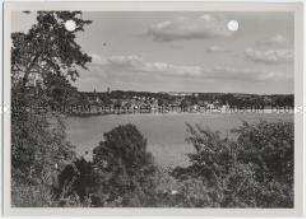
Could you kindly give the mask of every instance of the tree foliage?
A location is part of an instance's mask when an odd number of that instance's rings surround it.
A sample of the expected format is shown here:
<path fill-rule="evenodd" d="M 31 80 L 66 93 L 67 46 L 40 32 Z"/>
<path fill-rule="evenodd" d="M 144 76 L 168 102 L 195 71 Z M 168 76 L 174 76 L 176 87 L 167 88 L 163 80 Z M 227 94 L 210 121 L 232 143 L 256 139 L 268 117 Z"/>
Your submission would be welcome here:
<path fill-rule="evenodd" d="M 76 42 L 77 33 L 84 30 L 85 26 L 92 22 L 82 19 L 81 11 L 37 11 L 37 21 L 26 33 L 16 32 L 11 34 L 12 41 L 11 54 L 11 67 L 12 95 L 11 107 L 12 141 L 11 145 L 12 167 L 12 173 L 15 187 L 25 187 L 39 185 L 48 185 L 52 184 L 52 174 L 56 172 L 58 168 L 62 168 L 66 162 L 71 160 L 75 157 L 72 145 L 66 140 L 65 129 L 65 124 L 61 115 L 50 110 L 52 105 L 57 104 L 62 104 L 65 102 L 69 92 L 75 90 L 70 83 L 78 77 L 80 68 L 86 68 L 86 64 L 91 61 L 90 56 L 81 50 L 81 46 Z M 65 22 L 72 19 L 76 24 L 76 29 L 72 31 L 65 30 Z"/>
<path fill-rule="evenodd" d="M 246 121 L 243 126 L 233 131 L 239 135 L 237 143 L 244 146 L 238 157 L 241 162 L 254 164 L 258 170 L 257 172 L 258 180 L 263 180 L 273 178 L 279 181 L 291 184 L 293 183 L 294 163 L 294 128 L 292 122 L 285 122 L 281 121 L 273 123 L 263 121 L 258 124 L 248 124 Z"/>
<path fill-rule="evenodd" d="M 237 140 L 225 138 L 221 138 L 220 134 L 198 126 L 187 125 L 189 134 L 187 141 L 191 143 L 194 147 L 196 152 L 189 154 L 191 165 L 185 168 L 179 167 L 175 168 L 171 175 L 182 181 L 193 179 L 201 179 L 208 192 L 204 202 L 211 200 L 211 206 L 228 207 L 264 207 L 266 208 L 293 207 L 293 200 L 294 140 L 293 123 L 289 122 L 268 122 L 262 121 L 257 124 L 249 124 L 245 122 L 240 128 L 233 130 L 238 136 Z"/>
<path fill-rule="evenodd" d="M 104 134 L 105 141 L 102 141 L 99 146 L 94 149 L 94 156 L 93 161 L 94 165 L 99 171 L 99 184 L 101 185 L 99 189 L 100 197 L 105 200 L 101 203 L 112 201 L 122 197 L 122 205 L 127 205 L 129 195 L 137 189 L 142 188 L 142 184 L 146 183 L 146 178 L 152 174 L 155 170 L 155 168 L 152 155 L 147 150 L 147 141 L 134 125 L 130 124 L 125 125 L 121 125 Z"/>
<path fill-rule="evenodd" d="M 132 174 L 135 170 L 140 169 L 148 164 L 152 162 L 151 154 L 147 152 L 147 141 L 144 137 L 138 130 L 135 125 L 129 124 L 125 125 L 121 125 L 108 132 L 104 134 L 105 141 L 102 141 L 98 147 L 94 151 L 95 154 L 94 161 L 98 163 L 100 159 L 106 162 L 108 169 L 116 170 L 122 168 L 128 173 Z"/>
<path fill-rule="evenodd" d="M 80 10 L 71 12 L 67 11 L 37 11 L 37 23 L 33 25 L 27 33 L 12 33 L 11 66 L 11 71 L 14 84 L 21 82 L 24 87 L 29 84 L 31 78 L 39 77 L 44 78 L 49 74 L 58 75 L 63 75 L 73 80 L 75 80 L 78 76 L 78 67 L 86 68 L 86 64 L 91 61 L 91 57 L 82 51 L 80 46 L 76 41 L 76 33 L 84 30 L 85 25 L 90 24 L 91 21 L 82 19 Z M 76 24 L 76 28 L 73 32 L 65 29 L 65 22 L 72 19 Z"/>

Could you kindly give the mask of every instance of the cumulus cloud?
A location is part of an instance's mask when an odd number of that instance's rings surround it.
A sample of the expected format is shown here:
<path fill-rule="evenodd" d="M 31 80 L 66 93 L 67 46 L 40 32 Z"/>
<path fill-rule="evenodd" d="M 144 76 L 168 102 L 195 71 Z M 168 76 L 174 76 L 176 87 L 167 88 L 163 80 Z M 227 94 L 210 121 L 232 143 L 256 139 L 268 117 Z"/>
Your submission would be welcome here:
<path fill-rule="evenodd" d="M 152 36 L 154 40 L 163 42 L 164 41 L 186 40 L 189 39 L 198 39 L 218 37 L 226 37 L 231 36 L 234 32 L 229 31 L 227 27 L 227 20 L 220 16 L 215 16 L 207 14 L 195 18 L 183 17 L 179 17 L 175 19 L 171 20 L 164 21 L 153 25 L 149 27 L 148 35 Z"/>
<path fill-rule="evenodd" d="M 157 78 L 165 80 L 169 77 L 174 78 L 186 78 L 198 80 L 220 81 L 224 80 L 233 81 L 233 80 L 240 81 L 259 82 L 270 79 L 271 80 L 280 80 L 284 77 L 281 72 L 274 72 L 263 69 L 245 68 L 241 68 L 230 66 L 218 66 L 210 67 L 202 65 L 176 65 L 163 62 L 149 62 L 145 60 L 140 56 L 134 55 L 127 56 L 113 56 L 102 59 L 104 60 L 99 64 L 95 64 L 95 72 L 101 72 L 99 73 L 113 78 L 130 79 L 142 78 L 155 79 Z"/>
<path fill-rule="evenodd" d="M 273 79 L 275 73 L 273 72 L 261 69 L 241 68 L 234 67 L 230 66 L 216 66 L 209 70 L 207 76 L 216 80 L 228 80 L 241 81 L 256 82 L 260 82 L 269 79 Z"/>
<path fill-rule="evenodd" d="M 209 47 L 205 50 L 209 53 L 216 53 L 229 52 L 229 50 L 223 47 L 215 45 Z"/>
<path fill-rule="evenodd" d="M 289 42 L 287 38 L 280 34 L 277 34 L 271 37 L 265 38 L 261 40 L 260 39 L 257 43 L 257 45 L 262 46 L 277 46 L 279 47 L 288 46 Z"/>
<path fill-rule="evenodd" d="M 245 54 L 248 59 L 253 61 L 267 64 L 276 64 L 292 62 L 293 60 L 293 51 L 288 49 L 275 49 L 263 50 L 259 50 L 251 48 L 247 48 L 245 51 Z"/>
<path fill-rule="evenodd" d="M 89 55 L 92 57 L 92 63 L 97 64 L 103 64 L 101 63 L 105 61 L 100 55 L 93 53 Z"/>
<path fill-rule="evenodd" d="M 102 65 L 102 67 L 119 71 L 124 71 L 124 72 L 128 71 L 134 73 L 139 73 L 143 74 L 150 73 L 169 75 L 184 76 L 197 76 L 201 74 L 201 69 L 199 66 L 195 66 L 175 65 L 171 64 L 162 62 L 146 62 L 142 57 L 135 55 L 130 55 L 128 56 L 114 56 L 106 58 L 106 64 Z"/>

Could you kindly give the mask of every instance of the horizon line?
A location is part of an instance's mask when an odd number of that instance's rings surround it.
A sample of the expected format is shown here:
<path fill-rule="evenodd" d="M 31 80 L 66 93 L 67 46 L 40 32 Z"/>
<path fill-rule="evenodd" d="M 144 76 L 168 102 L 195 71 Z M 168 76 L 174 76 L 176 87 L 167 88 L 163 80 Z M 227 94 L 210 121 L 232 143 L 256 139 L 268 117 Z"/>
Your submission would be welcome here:
<path fill-rule="evenodd" d="M 115 90 L 110 90 L 110 92 L 117 91 L 130 92 L 149 93 L 177 93 L 198 94 L 240 94 L 257 95 L 294 95 L 294 93 L 255 93 L 237 92 L 211 92 L 193 91 L 153 91 L 135 90 L 129 90 L 113 89 Z M 93 92 L 102 93 L 106 93 L 108 92 L 107 90 L 101 91 L 100 91 L 93 89 L 92 91 L 84 90 L 77 90 L 80 92 Z"/>

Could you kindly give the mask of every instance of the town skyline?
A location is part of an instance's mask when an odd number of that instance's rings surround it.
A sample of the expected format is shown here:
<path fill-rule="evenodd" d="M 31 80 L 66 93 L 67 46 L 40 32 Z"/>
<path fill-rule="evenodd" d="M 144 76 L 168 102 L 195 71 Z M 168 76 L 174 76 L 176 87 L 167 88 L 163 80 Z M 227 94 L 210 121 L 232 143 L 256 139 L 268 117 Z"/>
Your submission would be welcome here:
<path fill-rule="evenodd" d="M 166 91 L 159 90 L 155 91 L 141 90 L 137 90 L 125 89 L 127 90 L 119 89 L 113 89 L 112 91 L 111 87 L 106 87 L 99 90 L 94 87 L 93 88 L 92 90 L 88 89 L 89 90 L 78 90 L 79 92 L 94 93 L 94 92 L 99 93 L 106 93 L 114 91 L 117 92 L 117 91 L 128 92 L 150 93 L 158 93 L 177 94 L 207 94 L 211 93 L 224 94 L 229 94 L 256 95 L 294 95 L 294 92 L 288 93 L 263 93 L 237 92 L 221 92 L 223 91 L 217 92 L 213 92 L 207 91 L 203 92 L 199 91 L 183 91 L 185 90 L 177 91 L 174 90 Z"/>

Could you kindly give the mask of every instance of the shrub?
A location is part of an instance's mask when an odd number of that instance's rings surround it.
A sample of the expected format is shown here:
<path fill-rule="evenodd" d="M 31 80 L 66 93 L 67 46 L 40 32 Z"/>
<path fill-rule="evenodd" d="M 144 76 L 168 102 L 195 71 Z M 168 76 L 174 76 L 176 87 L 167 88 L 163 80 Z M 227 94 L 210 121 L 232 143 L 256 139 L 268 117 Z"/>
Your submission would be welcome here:
<path fill-rule="evenodd" d="M 73 195 L 77 195 L 82 204 L 94 191 L 93 190 L 95 186 L 94 178 L 95 180 L 94 170 L 91 162 L 86 161 L 83 157 L 75 160 L 72 164 L 66 165 L 66 167 L 62 170 L 58 176 L 58 185 L 55 189 L 54 192 L 57 198 L 66 198 Z"/>
<path fill-rule="evenodd" d="M 144 137 L 138 130 L 135 125 L 128 124 L 126 125 L 121 125 L 115 128 L 109 132 L 104 134 L 105 141 L 100 142 L 100 145 L 94 149 L 94 163 L 100 166 L 104 166 L 104 163 L 108 165 L 106 169 L 114 171 L 123 167 L 129 174 L 133 174 L 137 169 L 141 169 L 146 166 L 152 164 L 152 158 L 151 154 L 146 151 L 147 141 Z M 104 162 L 103 164 L 100 162 Z"/>
<path fill-rule="evenodd" d="M 221 138 L 219 132 L 213 132 L 208 129 L 204 129 L 197 125 L 193 127 L 187 124 L 189 135 L 187 139 L 195 148 L 196 152 L 188 155 L 191 163 L 187 168 L 178 167 L 173 170 L 171 175 L 183 182 L 198 180 L 202 180 L 206 189 L 206 195 L 204 199 L 196 202 L 203 204 L 202 207 L 213 207 L 217 206 L 222 207 L 264 207 L 268 208 L 285 207 L 293 207 L 293 166 L 294 160 L 293 153 L 294 145 L 293 124 L 289 122 L 275 122 L 269 123 L 262 120 L 260 123 L 250 125 L 246 122 L 239 128 L 232 131 L 237 134 L 237 141 L 226 138 Z"/>
<path fill-rule="evenodd" d="M 294 160 L 294 128 L 292 122 L 284 122 L 282 121 L 271 123 L 263 121 L 258 124 L 253 124 L 251 125 L 246 122 L 239 128 L 232 131 L 238 134 L 237 144 L 243 145 L 243 150 L 240 151 L 238 159 L 245 163 L 253 163 L 258 168 L 257 174 L 258 180 L 262 181 L 267 178 L 273 178 L 283 182 L 293 184 Z"/>
<path fill-rule="evenodd" d="M 146 178 L 155 171 L 155 168 L 152 155 L 146 151 L 147 141 L 134 125 L 130 124 L 126 125 L 118 126 L 109 132 L 104 134 L 105 141 L 100 142 L 100 145 L 94 149 L 93 164 L 99 177 L 97 177 L 97 184 L 100 185 L 98 189 L 99 196 L 103 205 L 108 205 L 110 203 L 119 202 L 115 205 L 120 205 L 127 206 L 131 195 L 135 191 L 141 189 L 147 181 Z"/>
<path fill-rule="evenodd" d="M 162 169 L 155 166 L 151 155 L 146 150 L 146 140 L 134 125 L 119 126 L 104 135 L 105 139 L 94 151 L 93 163 L 81 159 L 66 167 L 59 177 L 59 182 L 61 194 L 52 204 L 56 206 L 127 207 L 211 207 L 234 208 L 260 207 L 271 208 L 284 208 L 293 207 L 293 174 L 291 169 L 293 162 L 293 157 L 280 155 L 285 163 L 283 169 L 276 168 L 271 159 L 277 159 L 281 161 L 277 155 L 282 153 L 289 155 L 293 150 L 293 131 L 292 124 L 280 122 L 268 123 L 263 121 L 257 124 L 250 124 L 246 123 L 232 131 L 238 135 L 234 139 L 222 138 L 220 133 L 204 129 L 197 125 L 194 127 L 187 124 L 189 136 L 187 140 L 195 147 L 195 153 L 188 154 L 190 165 L 186 167 L 177 167 L 173 169 Z M 281 132 L 283 137 L 278 137 Z"/>
<path fill-rule="evenodd" d="M 42 207 L 51 201 L 52 188 L 57 171 L 57 169 L 61 169 L 68 162 L 73 159 L 74 155 L 73 147 L 65 139 L 64 125 L 61 117 L 56 116 L 52 117 L 53 121 L 51 123 L 49 115 L 29 113 L 24 112 L 22 118 L 12 116 L 12 176 L 12 201 L 14 206 L 24 206 L 31 202 L 30 197 L 38 197 L 34 200 L 41 200 L 32 205 Z M 37 196 L 37 194 L 47 194 L 45 195 L 41 195 Z M 50 197 L 44 197 L 49 195 Z"/>

